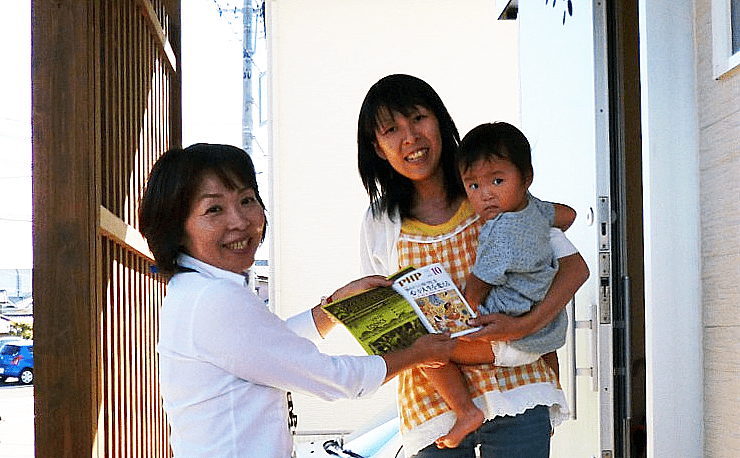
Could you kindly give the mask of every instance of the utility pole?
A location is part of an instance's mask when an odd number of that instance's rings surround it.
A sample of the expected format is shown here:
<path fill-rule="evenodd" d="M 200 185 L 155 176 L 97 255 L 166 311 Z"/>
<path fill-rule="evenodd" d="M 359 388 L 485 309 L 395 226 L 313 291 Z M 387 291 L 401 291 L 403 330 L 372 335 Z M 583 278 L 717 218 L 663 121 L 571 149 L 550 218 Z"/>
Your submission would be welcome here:
<path fill-rule="evenodd" d="M 244 34 L 243 47 L 243 124 L 242 147 L 252 157 L 253 136 L 253 107 L 255 106 L 252 88 L 253 84 L 252 80 L 253 76 L 253 63 L 252 56 L 255 54 L 256 42 L 254 19 L 254 11 L 252 5 L 252 0 L 244 0 L 243 17 Z"/>
<path fill-rule="evenodd" d="M 248 153 L 251 158 L 253 155 L 253 144 L 254 140 L 253 129 L 253 113 L 254 101 L 252 88 L 253 64 L 252 56 L 254 55 L 256 47 L 256 39 L 254 22 L 254 11 L 252 7 L 252 0 L 244 0 L 243 15 L 243 27 L 244 31 L 243 46 L 243 104 L 242 145 L 244 151 Z M 253 267 L 248 268 L 248 284 L 251 290 L 256 293 L 256 275 Z"/>

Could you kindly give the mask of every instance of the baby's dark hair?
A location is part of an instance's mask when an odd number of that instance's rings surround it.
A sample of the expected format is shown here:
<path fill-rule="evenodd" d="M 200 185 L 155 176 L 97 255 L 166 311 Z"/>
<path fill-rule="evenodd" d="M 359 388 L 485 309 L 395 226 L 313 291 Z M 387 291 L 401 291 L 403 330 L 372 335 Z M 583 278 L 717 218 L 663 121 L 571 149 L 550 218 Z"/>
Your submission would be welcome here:
<path fill-rule="evenodd" d="M 531 159 L 531 146 L 524 134 L 517 127 L 505 122 L 495 122 L 482 124 L 474 128 L 463 137 L 456 155 L 456 163 L 460 172 L 465 172 L 475 163 L 480 160 L 490 159 L 494 157 L 510 161 L 519 171 L 522 177 L 530 177 L 534 174 Z"/>

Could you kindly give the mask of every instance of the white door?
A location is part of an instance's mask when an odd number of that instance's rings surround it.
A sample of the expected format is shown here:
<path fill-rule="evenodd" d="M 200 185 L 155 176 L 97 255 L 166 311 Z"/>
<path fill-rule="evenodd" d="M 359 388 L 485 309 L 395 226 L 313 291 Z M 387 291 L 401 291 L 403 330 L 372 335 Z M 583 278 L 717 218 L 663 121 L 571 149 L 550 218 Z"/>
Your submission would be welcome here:
<path fill-rule="evenodd" d="M 566 203 L 575 208 L 578 214 L 575 224 L 566 232 L 588 263 L 591 275 L 574 299 L 575 319 L 568 343 L 559 353 L 562 384 L 568 395 L 573 418 L 559 427 L 553 437 L 552 457 L 612 458 L 614 451 L 612 364 L 610 202 L 608 120 L 606 76 L 606 54 L 603 4 L 552 0 L 544 2 L 518 2 L 522 128 L 533 147 L 534 181 L 531 190 L 539 198 Z"/>

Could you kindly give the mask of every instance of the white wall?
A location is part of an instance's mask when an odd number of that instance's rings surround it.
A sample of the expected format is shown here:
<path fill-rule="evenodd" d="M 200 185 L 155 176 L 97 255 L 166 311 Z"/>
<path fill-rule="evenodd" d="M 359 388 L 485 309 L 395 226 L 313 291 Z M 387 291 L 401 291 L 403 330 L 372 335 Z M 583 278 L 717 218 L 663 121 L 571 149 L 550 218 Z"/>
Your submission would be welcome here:
<path fill-rule="evenodd" d="M 697 119 L 692 2 L 641 0 L 638 7 L 640 14 L 640 33 L 644 207 L 647 407 L 648 425 L 648 456 L 657 458 L 668 457 L 701 457 L 703 446 L 702 363 L 701 302 L 698 164 L 698 124 Z"/>
<path fill-rule="evenodd" d="M 439 92 L 462 135 L 479 123 L 500 119 L 518 123 L 519 107 L 516 23 L 496 21 L 494 2 L 487 0 L 456 2 L 436 0 L 373 0 L 328 0 L 305 2 L 274 0 L 268 3 L 268 34 L 272 82 L 271 206 L 269 216 L 273 238 L 272 263 L 273 302 L 281 315 L 290 315 L 317 303 L 320 297 L 359 275 L 359 224 L 368 202 L 357 171 L 356 127 L 359 108 L 368 88 L 381 77 L 393 73 L 407 73 L 423 78 Z M 346 415 L 338 422 L 336 412 L 346 408 L 341 403 L 318 407 L 299 421 L 299 428 L 352 428 L 362 422 L 378 404 L 353 402 L 346 407 L 362 411 L 362 415 Z M 359 350 L 359 346 L 345 336 L 331 336 L 339 344 L 327 347 L 330 351 Z M 384 395 L 394 397 L 392 386 Z M 309 409 L 299 406 L 299 414 Z"/>

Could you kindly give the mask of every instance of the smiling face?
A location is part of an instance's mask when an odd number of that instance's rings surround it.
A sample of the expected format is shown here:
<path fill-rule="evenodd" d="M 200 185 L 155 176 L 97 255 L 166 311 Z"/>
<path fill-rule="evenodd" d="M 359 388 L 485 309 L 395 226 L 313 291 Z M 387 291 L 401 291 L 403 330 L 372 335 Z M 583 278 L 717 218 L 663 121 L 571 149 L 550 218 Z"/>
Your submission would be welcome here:
<path fill-rule="evenodd" d="M 492 219 L 502 212 L 515 212 L 524 209 L 527 204 L 527 191 L 532 181 L 532 176 L 522 176 L 518 168 L 509 160 L 493 156 L 473 162 L 467 170 L 461 171 L 461 177 L 469 200 L 475 212 L 486 220 Z"/>
<path fill-rule="evenodd" d="M 202 179 L 197 191 L 188 216 L 185 222 L 185 233 L 183 245 L 188 254 L 201 261 L 224 270 L 239 273 L 246 271 L 253 263 L 256 250 L 260 244 L 265 223 L 264 209 L 256 199 L 255 191 L 251 188 L 247 188 L 237 181 L 237 189 L 229 189 L 214 173 L 206 173 Z"/>
<path fill-rule="evenodd" d="M 439 178 L 444 175 L 440 164 L 442 151 L 442 142 L 438 120 L 431 111 L 421 106 L 417 106 L 407 115 L 394 111 L 386 110 L 379 115 L 379 126 L 376 132 L 376 154 L 383 159 L 388 161 L 392 168 L 402 175 L 415 182 L 423 181 L 433 177 Z"/>

